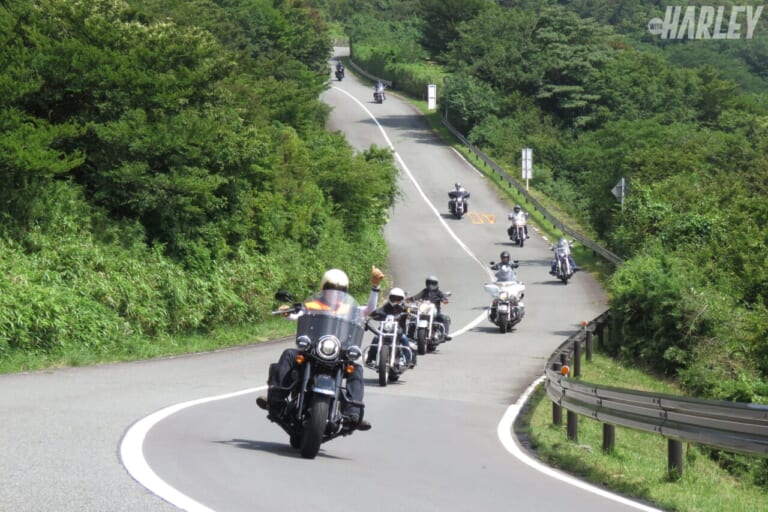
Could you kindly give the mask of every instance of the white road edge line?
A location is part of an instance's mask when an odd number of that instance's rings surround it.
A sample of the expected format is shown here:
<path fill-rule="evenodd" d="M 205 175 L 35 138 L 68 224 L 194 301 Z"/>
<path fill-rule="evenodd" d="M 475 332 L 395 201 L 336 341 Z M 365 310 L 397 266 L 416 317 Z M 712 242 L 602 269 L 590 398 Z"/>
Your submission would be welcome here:
<path fill-rule="evenodd" d="M 152 471 L 143 456 L 143 443 L 149 430 L 156 424 L 167 417 L 189 407 L 213 401 L 226 399 L 266 389 L 266 385 L 221 395 L 186 402 L 167 407 L 140 420 L 130 427 L 120 443 L 120 457 L 125 468 L 134 479 L 154 494 L 173 505 L 188 512 L 215 512 L 170 486 Z M 497 434 L 503 446 L 518 459 L 540 472 L 569 484 L 604 497 L 647 512 L 664 512 L 657 509 L 646 506 L 559 472 L 533 459 L 524 453 L 511 434 L 513 423 L 531 393 L 544 377 L 542 376 L 533 383 L 514 404 L 509 407 L 497 427 Z M 483 268 L 492 280 L 491 272 L 471 251 L 450 228 L 435 207 L 429 200 L 411 172 L 395 149 L 385 131 L 376 118 L 365 105 L 346 91 L 333 86 L 333 88 L 347 95 L 361 106 L 375 122 L 396 158 L 423 199 L 449 234 L 466 253 Z M 485 312 L 453 335 L 457 336 L 469 330 L 482 321 L 487 316 Z"/>
<path fill-rule="evenodd" d="M 531 394 L 540 383 L 544 381 L 545 376 L 539 376 L 519 398 L 516 403 L 508 408 L 497 427 L 497 435 L 507 451 L 513 455 L 519 460 L 536 470 L 546 475 L 586 491 L 593 493 L 610 500 L 647 512 L 663 512 L 662 510 L 651 507 L 616 494 L 567 474 L 554 469 L 529 456 L 522 448 L 512 434 L 514 422 Z"/>
<path fill-rule="evenodd" d="M 189 401 L 164 408 L 138 421 L 128 429 L 120 444 L 120 458 L 128 473 L 139 483 L 154 494 L 171 504 L 183 510 L 190 512 L 214 512 L 213 510 L 192 499 L 166 483 L 151 469 L 143 455 L 143 444 L 147 434 L 155 425 L 164 419 L 184 409 L 212 401 L 221 400 L 259 391 L 267 388 L 267 386 L 261 386 L 222 395 Z"/>
<path fill-rule="evenodd" d="M 523 405 L 532 391 L 544 378 L 540 377 L 523 394 L 514 405 L 510 406 L 501 420 L 497 429 L 497 434 L 501 442 L 509 452 L 524 463 L 541 472 L 567 483 L 609 499 L 649 512 L 662 512 L 657 509 L 648 507 L 584 482 L 573 477 L 556 471 L 549 467 L 536 461 L 528 456 L 522 451 L 512 435 L 511 428 Z M 454 233 L 428 198 L 394 147 L 387 134 L 374 115 L 358 100 L 345 90 L 333 87 L 347 95 L 359 104 L 375 122 L 401 166 L 426 203 L 431 209 L 442 225 L 463 250 L 486 271 L 491 280 L 493 276 L 490 271 L 472 252 L 466 244 Z M 485 312 L 455 335 L 465 332 L 484 319 L 486 313 Z"/>

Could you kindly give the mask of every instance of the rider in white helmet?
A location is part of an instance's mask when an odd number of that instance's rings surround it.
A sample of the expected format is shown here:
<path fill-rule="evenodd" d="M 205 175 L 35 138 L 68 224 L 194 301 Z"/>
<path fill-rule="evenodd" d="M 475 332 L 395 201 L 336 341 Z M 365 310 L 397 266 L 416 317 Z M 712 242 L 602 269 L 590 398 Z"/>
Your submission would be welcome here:
<path fill-rule="evenodd" d="M 289 393 L 281 388 L 287 386 L 293 381 L 292 374 L 297 365 L 296 360 L 298 349 L 294 348 L 285 349 L 279 359 L 269 371 L 269 382 L 270 388 L 267 396 L 259 396 L 256 401 L 259 407 L 270 411 L 270 414 L 279 414 Z M 330 269 L 323 276 L 320 284 L 321 292 L 310 300 L 303 304 L 303 309 L 295 314 L 290 314 L 287 310 L 285 316 L 296 319 L 307 311 L 315 309 L 325 309 L 337 307 L 339 293 L 346 294 L 349 287 L 349 279 L 346 273 L 338 269 Z M 355 371 L 347 376 L 347 391 L 352 401 L 362 403 L 364 395 L 363 367 L 355 363 Z M 367 306 L 359 307 L 358 316 L 363 319 L 367 316 L 368 312 L 374 310 L 378 301 L 379 285 L 385 276 L 377 267 L 371 267 L 371 281 L 372 287 Z M 360 407 L 344 402 L 343 409 L 344 423 L 350 428 L 355 428 L 359 430 L 367 430 L 371 428 L 370 423 L 361 417 Z"/>
<path fill-rule="evenodd" d="M 387 301 L 380 307 L 372 312 L 370 316 L 372 319 L 380 321 L 386 319 L 387 316 L 392 315 L 397 319 L 401 332 L 400 343 L 410 349 L 410 342 L 405 333 L 406 308 L 405 303 L 406 293 L 400 288 L 396 287 L 391 289 Z M 371 364 L 375 360 L 376 352 L 375 348 L 371 348 L 366 359 L 366 364 Z M 372 346 L 375 347 L 378 343 L 378 336 L 372 342 Z M 415 361 L 407 361 L 412 368 L 415 364 Z M 411 350 L 404 352 L 410 356 Z"/>

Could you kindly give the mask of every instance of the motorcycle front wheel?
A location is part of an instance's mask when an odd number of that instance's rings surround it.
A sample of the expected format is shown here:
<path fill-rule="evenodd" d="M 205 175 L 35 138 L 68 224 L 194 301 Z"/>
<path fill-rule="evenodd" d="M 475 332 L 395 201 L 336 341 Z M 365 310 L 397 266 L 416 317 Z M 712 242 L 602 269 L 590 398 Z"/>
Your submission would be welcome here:
<path fill-rule="evenodd" d="M 382 346 L 380 350 L 378 364 L 378 375 L 379 385 L 383 387 L 387 386 L 388 378 L 388 363 L 390 359 L 390 346 Z"/>
<path fill-rule="evenodd" d="M 310 412 L 309 419 L 306 421 L 300 447 L 302 458 L 314 459 L 319 451 L 325 431 L 330 405 L 330 396 L 314 395 L 312 401 L 309 411 Z"/>
<path fill-rule="evenodd" d="M 425 355 L 427 351 L 426 330 L 425 328 L 419 328 L 417 331 L 417 347 L 418 355 Z"/>

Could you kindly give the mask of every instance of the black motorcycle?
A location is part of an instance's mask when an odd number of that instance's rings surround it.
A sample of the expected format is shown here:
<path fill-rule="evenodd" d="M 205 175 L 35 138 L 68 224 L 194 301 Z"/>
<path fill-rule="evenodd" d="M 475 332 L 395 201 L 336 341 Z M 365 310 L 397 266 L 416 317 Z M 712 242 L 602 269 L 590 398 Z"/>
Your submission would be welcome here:
<path fill-rule="evenodd" d="M 338 81 L 342 81 L 344 77 L 345 73 L 344 72 L 344 68 L 338 65 L 335 71 L 335 76 Z"/>
<path fill-rule="evenodd" d="M 290 393 L 282 411 L 267 415 L 269 419 L 282 427 L 290 437 L 290 446 L 300 449 L 301 457 L 313 459 L 319 451 L 321 444 L 340 436 L 350 435 L 355 429 L 343 424 L 341 409 L 344 402 L 359 406 L 362 420 L 364 405 L 349 398 L 346 389 L 346 375 L 354 371 L 355 363 L 363 355 L 360 347 L 364 332 L 364 320 L 358 316 L 359 305 L 352 296 L 338 290 L 326 290 L 311 297 L 305 302 L 282 308 L 272 314 L 299 314 L 296 336 L 298 370 L 295 374 L 295 380 L 281 390 Z M 280 301 L 293 302 L 288 292 L 279 292 L 276 296 Z M 272 373 L 276 364 L 269 367 Z"/>
<path fill-rule="evenodd" d="M 397 316 L 388 315 L 380 321 L 378 327 L 371 326 L 370 320 L 366 323 L 366 328 L 375 334 L 375 342 L 364 349 L 365 360 L 370 362 L 365 365 L 378 372 L 379 386 L 385 386 L 389 383 L 397 382 L 403 373 L 412 367 L 412 362 L 415 366 L 416 356 L 409 346 L 407 347 L 400 343 L 402 333 Z"/>
<path fill-rule="evenodd" d="M 448 194 L 450 199 L 448 205 L 449 212 L 453 214 L 456 218 L 461 219 L 463 215 L 467 212 L 468 206 L 468 199 L 470 196 L 469 192 L 460 193 L 456 191 L 450 191 Z"/>

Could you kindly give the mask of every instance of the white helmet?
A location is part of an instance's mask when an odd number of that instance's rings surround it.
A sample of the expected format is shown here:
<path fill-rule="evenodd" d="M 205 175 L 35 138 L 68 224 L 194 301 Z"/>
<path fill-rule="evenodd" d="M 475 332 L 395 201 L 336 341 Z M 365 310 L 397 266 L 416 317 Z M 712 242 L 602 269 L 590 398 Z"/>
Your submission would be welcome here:
<path fill-rule="evenodd" d="M 392 288 L 389 294 L 389 302 L 392 304 L 398 304 L 403 302 L 405 298 L 405 292 L 400 288 Z"/>
<path fill-rule="evenodd" d="M 349 285 L 349 279 L 346 273 L 338 269 L 329 269 L 323 276 L 321 282 L 321 290 L 338 290 L 346 292 Z"/>

